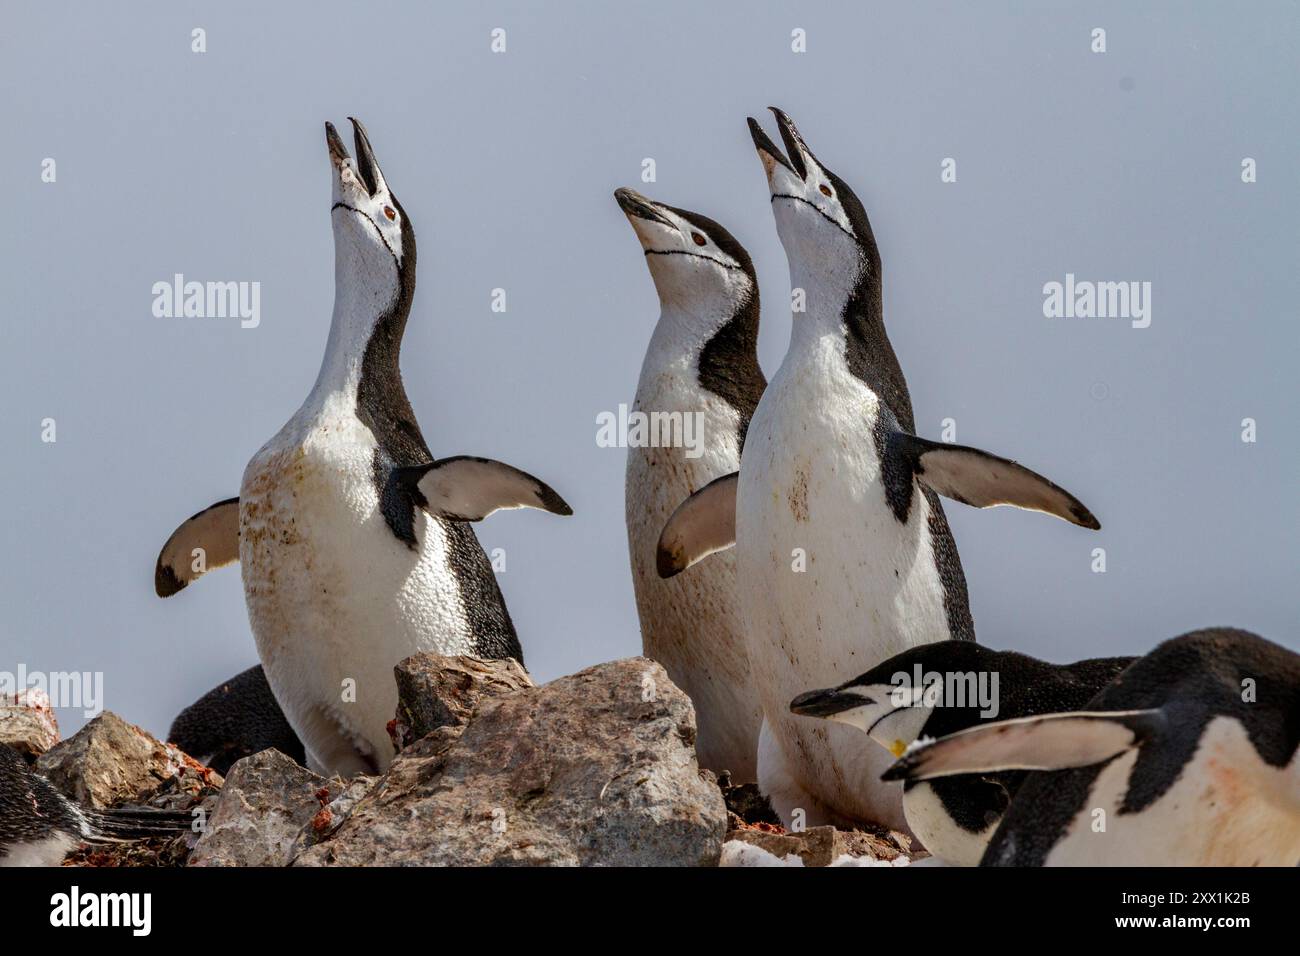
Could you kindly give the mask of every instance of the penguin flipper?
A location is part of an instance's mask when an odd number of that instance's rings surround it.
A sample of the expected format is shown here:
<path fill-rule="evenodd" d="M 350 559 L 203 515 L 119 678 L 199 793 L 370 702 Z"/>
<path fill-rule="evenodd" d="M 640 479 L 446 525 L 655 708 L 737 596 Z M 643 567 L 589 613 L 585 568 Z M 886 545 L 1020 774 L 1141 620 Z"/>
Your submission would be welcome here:
<path fill-rule="evenodd" d="M 931 441 L 903 432 L 894 432 L 891 441 L 891 452 L 903 459 L 917 479 L 938 494 L 975 507 L 983 508 L 1005 505 L 1046 513 L 1091 530 L 1100 530 L 1100 524 L 1090 511 L 1073 495 L 1043 476 L 1015 462 L 975 448 Z"/>
<path fill-rule="evenodd" d="M 711 554 L 731 548 L 735 544 L 736 532 L 735 516 L 738 473 L 734 472 L 714 480 L 693 494 L 676 509 L 661 532 L 656 551 L 656 566 L 661 579 L 673 577 Z"/>
<path fill-rule="evenodd" d="M 532 475 L 496 460 L 470 456 L 455 456 L 420 465 L 395 469 L 395 476 L 399 482 L 419 493 L 414 495 L 416 502 L 430 512 L 448 520 L 476 522 L 499 510 L 533 508 L 564 516 L 572 515 L 572 509 L 552 488 Z"/>
<path fill-rule="evenodd" d="M 187 519 L 175 530 L 161 549 L 155 568 L 155 589 L 159 597 L 168 597 L 178 592 L 208 571 L 237 561 L 239 554 L 239 497 L 234 497 L 217 503 Z"/>
<path fill-rule="evenodd" d="M 882 775 L 883 780 L 923 780 L 962 774 L 1016 770 L 1049 771 L 1089 766 L 1113 758 L 1159 733 L 1165 725 L 1165 714 L 1159 709 L 1105 712 L 1074 712 L 1042 715 L 984 724 L 914 746 Z"/>

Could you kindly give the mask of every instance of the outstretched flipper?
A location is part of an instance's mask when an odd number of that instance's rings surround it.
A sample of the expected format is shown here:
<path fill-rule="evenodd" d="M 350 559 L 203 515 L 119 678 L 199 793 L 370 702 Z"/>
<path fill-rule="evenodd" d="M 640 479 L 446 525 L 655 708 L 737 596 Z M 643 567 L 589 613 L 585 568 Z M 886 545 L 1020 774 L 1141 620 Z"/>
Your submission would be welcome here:
<path fill-rule="evenodd" d="M 714 480 L 693 494 L 676 509 L 664 527 L 657 545 L 656 564 L 659 576 L 666 579 L 674 576 L 711 554 L 728 549 L 735 545 L 736 529 L 735 515 L 738 473 L 734 472 Z"/>
<path fill-rule="evenodd" d="M 1099 531 L 1100 523 L 1077 498 L 1045 477 L 1012 461 L 974 448 L 927 440 L 904 432 L 894 432 L 890 441 L 890 453 L 908 468 L 917 480 L 939 494 L 971 506 L 982 508 L 1005 505 L 1046 513 L 1086 528 Z"/>
<path fill-rule="evenodd" d="M 168 597 L 178 592 L 208 571 L 237 561 L 239 556 L 239 498 L 235 497 L 217 503 L 189 518 L 174 531 L 161 550 L 155 567 L 155 589 L 159 597 Z"/>
<path fill-rule="evenodd" d="M 398 481 L 409 488 L 416 503 L 431 513 L 449 520 L 476 522 L 499 510 L 533 508 L 564 516 L 572 515 L 572 509 L 553 489 L 538 479 L 516 468 L 495 460 L 469 456 L 443 458 L 427 464 L 396 469 L 395 474 Z"/>
<path fill-rule="evenodd" d="M 914 746 L 882 775 L 883 780 L 920 780 L 963 774 L 1015 770 L 1046 771 L 1085 767 L 1108 760 L 1158 734 L 1165 727 L 1165 715 L 1158 709 L 1106 712 L 1077 712 L 1049 714 L 985 724 Z"/>

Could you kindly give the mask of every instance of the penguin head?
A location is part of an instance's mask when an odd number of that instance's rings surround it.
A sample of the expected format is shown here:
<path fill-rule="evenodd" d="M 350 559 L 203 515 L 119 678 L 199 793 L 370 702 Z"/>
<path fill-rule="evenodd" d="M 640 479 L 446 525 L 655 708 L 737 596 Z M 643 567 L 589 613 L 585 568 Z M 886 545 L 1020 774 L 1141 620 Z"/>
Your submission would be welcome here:
<path fill-rule="evenodd" d="M 877 678 L 870 672 L 836 687 L 810 691 L 796 697 L 790 704 L 791 712 L 798 715 L 819 718 L 849 725 L 866 733 L 896 756 L 901 756 L 905 749 L 920 736 L 931 711 L 922 694 L 890 684 L 887 678 Z"/>
<path fill-rule="evenodd" d="M 879 254 L 865 209 L 848 185 L 818 161 L 791 120 L 783 111 L 771 106 L 787 153 L 775 145 L 754 118 L 748 118 L 750 132 L 768 181 L 778 234 L 792 264 L 797 261 L 826 280 L 838 279 L 842 284 L 855 285 L 865 274 L 879 276 Z"/>
<path fill-rule="evenodd" d="M 413 283 L 416 253 L 414 232 L 401 205 L 391 191 L 376 159 L 364 127 L 359 120 L 352 119 L 356 158 L 351 156 L 332 123 L 326 122 L 326 140 L 333 170 L 331 216 L 334 234 L 337 261 L 360 270 L 364 275 L 388 278 L 394 288 Z"/>
<path fill-rule="evenodd" d="M 750 256 L 728 231 L 716 222 L 700 214 L 655 202 L 631 189 L 619 188 L 613 195 L 628 219 L 644 251 L 646 261 L 662 305 L 680 305 L 687 311 L 699 314 L 712 301 L 731 305 L 730 311 L 754 296 L 757 290 L 756 274 Z"/>

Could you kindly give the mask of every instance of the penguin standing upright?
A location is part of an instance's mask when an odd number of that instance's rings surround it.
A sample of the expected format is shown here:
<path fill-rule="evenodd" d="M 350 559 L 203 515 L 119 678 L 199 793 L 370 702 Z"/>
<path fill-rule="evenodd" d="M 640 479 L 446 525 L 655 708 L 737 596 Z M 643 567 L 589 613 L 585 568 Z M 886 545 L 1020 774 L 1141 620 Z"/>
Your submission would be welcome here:
<path fill-rule="evenodd" d="M 118 843 L 157 837 L 173 837 L 189 830 L 194 817 L 187 811 L 171 811 L 148 808 L 119 808 L 95 810 L 78 806 L 62 794 L 43 776 L 34 772 L 20 753 L 7 745 L 0 744 L 0 866 L 57 866 L 73 850 L 83 843 Z"/>
<path fill-rule="evenodd" d="M 946 640 L 923 644 L 903 652 L 840 686 L 803 693 L 789 704 L 792 713 L 843 723 L 862 731 L 897 757 L 918 739 L 940 737 L 987 722 L 1080 708 L 1136 659 L 1132 657 L 1097 658 L 1057 666 L 1014 651 L 996 651 L 972 641 Z M 932 855 L 952 865 L 977 866 L 997 826 L 1026 775 L 1022 770 L 993 774 L 976 774 L 905 783 L 903 805 L 908 826 Z"/>
<path fill-rule="evenodd" d="M 549 486 L 501 462 L 472 457 L 432 458 L 401 383 L 399 352 L 415 289 L 416 246 L 410 220 L 385 181 L 362 124 L 354 120 L 355 163 L 331 124 L 325 124 L 333 177 L 331 214 L 335 245 L 335 302 L 326 350 L 316 383 L 295 416 L 248 462 L 238 498 L 220 502 L 181 525 L 161 550 L 154 578 L 160 596 L 173 594 L 207 569 L 239 559 L 250 621 L 267 679 L 315 770 L 346 775 L 385 769 L 394 753 L 386 728 L 397 704 L 393 665 L 419 651 L 521 660 L 523 654 L 489 561 L 469 524 L 499 509 L 532 507 L 567 516 L 572 510 Z"/>
<path fill-rule="evenodd" d="M 740 611 L 736 600 L 734 555 L 721 555 L 696 574 L 670 580 L 659 577 L 656 566 L 657 540 L 665 523 L 680 502 L 713 480 L 736 471 L 750 419 L 766 384 L 758 360 L 759 296 L 755 271 L 748 252 L 719 224 L 699 214 L 655 203 L 628 188 L 614 194 L 638 237 L 662 307 L 641 368 L 633 409 L 655 422 L 681 423 L 681 436 L 692 435 L 694 446 L 655 441 L 628 448 L 625 505 L 631 567 L 645 655 L 661 663 L 675 683 L 692 699 L 697 717 L 696 753 L 701 766 L 718 772 L 729 771 L 736 782 L 753 782 L 761 711 L 750 682 Z"/>
<path fill-rule="evenodd" d="M 985 724 L 915 747 L 887 772 L 890 780 L 933 780 L 958 774 L 1033 771 L 1019 789 L 982 858 L 985 866 L 1097 865 L 1108 866 L 1296 866 L 1300 861 L 1300 655 L 1251 633 L 1233 628 L 1210 628 L 1171 638 L 1127 668 L 1079 711 Z"/>
<path fill-rule="evenodd" d="M 943 639 L 974 639 L 962 567 L 937 493 L 980 507 L 1008 504 L 1049 513 L 1085 527 L 1098 528 L 1097 520 L 1071 495 L 1029 469 L 981 451 L 917 438 L 907 386 L 883 326 L 880 256 L 863 206 L 844 182 L 817 161 L 788 117 L 775 110 L 788 160 L 751 118 L 750 130 L 768 179 L 774 217 L 789 263 L 795 306 L 789 351 L 753 414 L 738 476 L 718 480 L 679 507 L 660 538 L 666 573 L 676 573 L 713 551 L 737 545 L 737 573 L 751 672 L 764 712 L 758 759 L 759 785 L 783 820 L 791 822 L 799 809 L 808 824 L 869 820 L 904 828 L 900 788 L 880 784 L 889 755 L 863 744 L 855 730 L 789 713 L 789 701 L 807 688 L 838 683 L 913 645 Z"/>

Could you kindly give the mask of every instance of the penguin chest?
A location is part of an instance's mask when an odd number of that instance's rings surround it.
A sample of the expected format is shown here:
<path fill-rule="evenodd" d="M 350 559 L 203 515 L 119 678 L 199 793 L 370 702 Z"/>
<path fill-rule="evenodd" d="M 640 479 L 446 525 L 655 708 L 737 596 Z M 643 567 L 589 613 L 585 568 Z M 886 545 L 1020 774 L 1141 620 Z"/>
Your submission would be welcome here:
<path fill-rule="evenodd" d="M 1139 750 L 1132 750 L 1112 760 L 1099 772 L 1084 807 L 1075 815 L 1062 839 L 1048 853 L 1046 865 L 1171 866 L 1295 866 L 1300 859 L 1300 815 L 1293 787 L 1300 755 L 1293 755 L 1289 767 L 1272 767 L 1261 758 L 1239 720 L 1217 716 L 1203 729 L 1197 749 L 1164 793 L 1137 811 L 1122 809 L 1135 772 L 1151 773 L 1153 768 L 1138 766 Z"/>
<path fill-rule="evenodd" d="M 791 697 L 810 688 L 839 683 L 916 644 L 948 637 L 947 620 L 928 527 L 929 505 L 924 495 L 915 494 L 905 522 L 900 522 L 885 497 L 873 424 L 882 410 L 877 396 L 849 373 L 830 366 L 797 368 L 772 383 L 757 410 L 746 443 L 738 491 L 737 547 L 740 581 L 750 625 L 751 657 L 765 661 L 766 683 L 777 685 L 778 695 L 764 705 L 784 711 Z"/>
<path fill-rule="evenodd" d="M 396 538 L 384 518 L 375 481 L 375 443 L 369 429 L 348 415 L 275 438 L 249 463 L 240 492 L 240 555 L 249 618 L 267 676 L 294 729 L 317 757 L 333 748 L 319 737 L 337 728 L 343 738 L 363 752 L 384 754 L 389 750 L 385 728 L 397 701 L 392 669 L 399 660 L 424 649 L 446 654 L 469 653 L 470 643 L 458 587 L 448 561 L 447 534 L 441 523 L 418 511 L 415 516 L 416 547 Z"/>
<path fill-rule="evenodd" d="M 697 712 L 697 750 L 702 766 L 731 770 L 738 780 L 752 779 L 761 711 L 750 686 L 742 622 L 737 600 L 734 552 L 717 553 L 684 573 L 665 581 L 655 568 L 658 537 L 670 516 L 685 499 L 712 481 L 739 468 L 739 413 L 723 400 L 694 384 L 687 373 L 670 371 L 642 376 L 633 411 L 697 416 L 696 447 L 670 445 L 629 447 L 627 460 L 625 506 L 630 559 L 644 652 L 663 665 L 673 680 L 691 698 Z"/>

